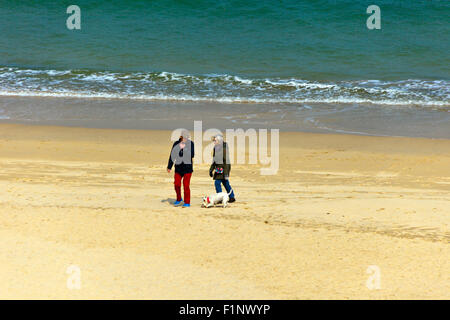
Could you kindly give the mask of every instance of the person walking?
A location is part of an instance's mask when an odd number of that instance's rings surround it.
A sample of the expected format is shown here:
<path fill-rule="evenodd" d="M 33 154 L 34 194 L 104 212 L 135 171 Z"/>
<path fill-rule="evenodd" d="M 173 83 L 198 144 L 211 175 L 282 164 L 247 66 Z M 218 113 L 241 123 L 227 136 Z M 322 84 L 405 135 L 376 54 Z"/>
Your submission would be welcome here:
<path fill-rule="evenodd" d="M 172 147 L 167 167 L 167 172 L 170 173 L 173 166 L 175 164 L 174 185 L 176 196 L 176 200 L 173 205 L 178 206 L 183 202 L 181 194 L 181 186 L 183 183 L 184 195 L 184 202 L 182 206 L 183 208 L 190 207 L 190 182 L 193 171 L 193 164 L 192 160 L 194 157 L 194 143 L 190 140 L 190 136 L 188 130 L 183 130 L 178 141 L 175 141 Z"/>
<path fill-rule="evenodd" d="M 221 187 L 222 183 L 226 190 L 229 195 L 229 203 L 232 203 L 236 201 L 234 192 L 230 184 L 229 179 L 231 167 L 229 156 L 228 144 L 224 141 L 223 136 L 219 134 L 213 138 L 214 144 L 213 161 L 210 167 L 209 174 L 215 181 L 215 188 L 217 193 L 223 192 Z"/>

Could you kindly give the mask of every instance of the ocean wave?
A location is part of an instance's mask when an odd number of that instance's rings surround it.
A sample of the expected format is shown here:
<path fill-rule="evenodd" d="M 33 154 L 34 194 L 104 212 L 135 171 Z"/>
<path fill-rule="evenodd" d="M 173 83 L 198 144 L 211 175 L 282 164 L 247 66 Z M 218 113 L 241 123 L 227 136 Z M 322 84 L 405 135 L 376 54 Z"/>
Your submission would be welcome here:
<path fill-rule="evenodd" d="M 405 106 L 411 105 L 424 106 L 439 106 L 448 107 L 449 103 L 438 101 L 416 101 L 375 100 L 348 98 L 322 99 L 284 99 L 282 98 L 272 99 L 233 97 L 202 97 L 187 95 L 141 95 L 123 94 L 103 93 L 75 92 L 61 91 L 57 92 L 45 91 L 10 91 L 0 90 L 0 96 L 44 97 L 75 98 L 108 99 L 121 99 L 157 101 L 190 102 L 205 102 L 230 103 L 235 103 L 244 104 L 248 103 L 263 104 L 297 104 L 312 103 L 339 104 L 363 104 Z"/>
<path fill-rule="evenodd" d="M 9 67 L 0 67 L 0 96 L 31 96 L 121 99 L 233 103 L 264 103 L 269 104 L 284 103 L 288 104 L 303 103 L 340 103 L 421 106 L 435 106 L 446 107 L 450 106 L 450 80 L 425 80 L 413 79 L 394 81 L 369 80 L 316 81 L 292 78 L 287 79 L 273 78 L 247 78 L 235 75 L 211 74 L 199 75 L 164 72 L 147 73 L 143 72 L 127 73 L 102 71 L 76 70 L 52 70 L 24 69 Z"/>

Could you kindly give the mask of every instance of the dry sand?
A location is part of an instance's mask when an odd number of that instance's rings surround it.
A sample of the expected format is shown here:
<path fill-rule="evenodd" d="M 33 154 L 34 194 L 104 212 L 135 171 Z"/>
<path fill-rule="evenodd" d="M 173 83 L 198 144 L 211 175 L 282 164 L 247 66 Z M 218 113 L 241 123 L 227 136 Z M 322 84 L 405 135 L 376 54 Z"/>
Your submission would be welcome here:
<path fill-rule="evenodd" d="M 239 200 L 228 208 L 200 208 L 201 196 L 213 191 L 213 183 L 208 174 L 208 164 L 196 165 L 192 181 L 192 205 L 190 209 L 174 208 L 170 203 L 174 197 L 172 178 L 165 170 L 171 142 L 169 132 L 70 128 L 1 124 L 0 129 L 0 298 L 46 298 L 235 299 L 386 299 L 450 298 L 450 140 L 296 133 L 281 133 L 280 170 L 276 176 L 260 176 L 258 165 L 233 165 L 231 180 Z M 68 290 L 66 269 L 73 264 L 81 269 L 81 289 Z M 380 269 L 380 289 L 370 290 L 365 284 L 370 275 L 366 271 L 372 264 Z"/>

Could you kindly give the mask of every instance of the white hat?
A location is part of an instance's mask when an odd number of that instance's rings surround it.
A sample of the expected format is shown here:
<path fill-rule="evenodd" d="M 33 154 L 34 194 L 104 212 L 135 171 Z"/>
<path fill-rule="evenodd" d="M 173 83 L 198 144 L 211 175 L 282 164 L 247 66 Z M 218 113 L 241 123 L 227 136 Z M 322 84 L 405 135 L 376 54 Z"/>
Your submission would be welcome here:
<path fill-rule="evenodd" d="M 214 140 L 216 140 L 220 143 L 221 141 L 222 143 L 224 139 L 222 134 L 218 134 L 214 136 Z"/>
<path fill-rule="evenodd" d="M 186 139 L 189 139 L 190 137 L 190 132 L 188 130 L 184 129 L 182 129 L 180 133 L 180 136 Z"/>

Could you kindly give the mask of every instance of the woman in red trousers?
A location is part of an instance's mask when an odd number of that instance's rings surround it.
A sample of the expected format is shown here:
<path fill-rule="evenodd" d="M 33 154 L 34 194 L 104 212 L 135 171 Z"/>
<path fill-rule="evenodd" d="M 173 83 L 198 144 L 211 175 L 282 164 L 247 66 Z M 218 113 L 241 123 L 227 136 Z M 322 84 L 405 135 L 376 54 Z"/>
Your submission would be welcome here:
<path fill-rule="evenodd" d="M 194 155 L 194 143 L 189 138 L 189 133 L 187 130 L 183 130 L 179 139 L 173 144 L 167 167 L 167 170 L 170 174 L 173 164 L 175 167 L 174 184 L 177 198 L 174 204 L 175 206 L 179 206 L 183 202 L 182 208 L 190 207 L 190 181 L 193 170 L 193 166 L 192 162 Z M 184 195 L 184 202 L 181 195 L 181 186 L 183 183 Z"/>

